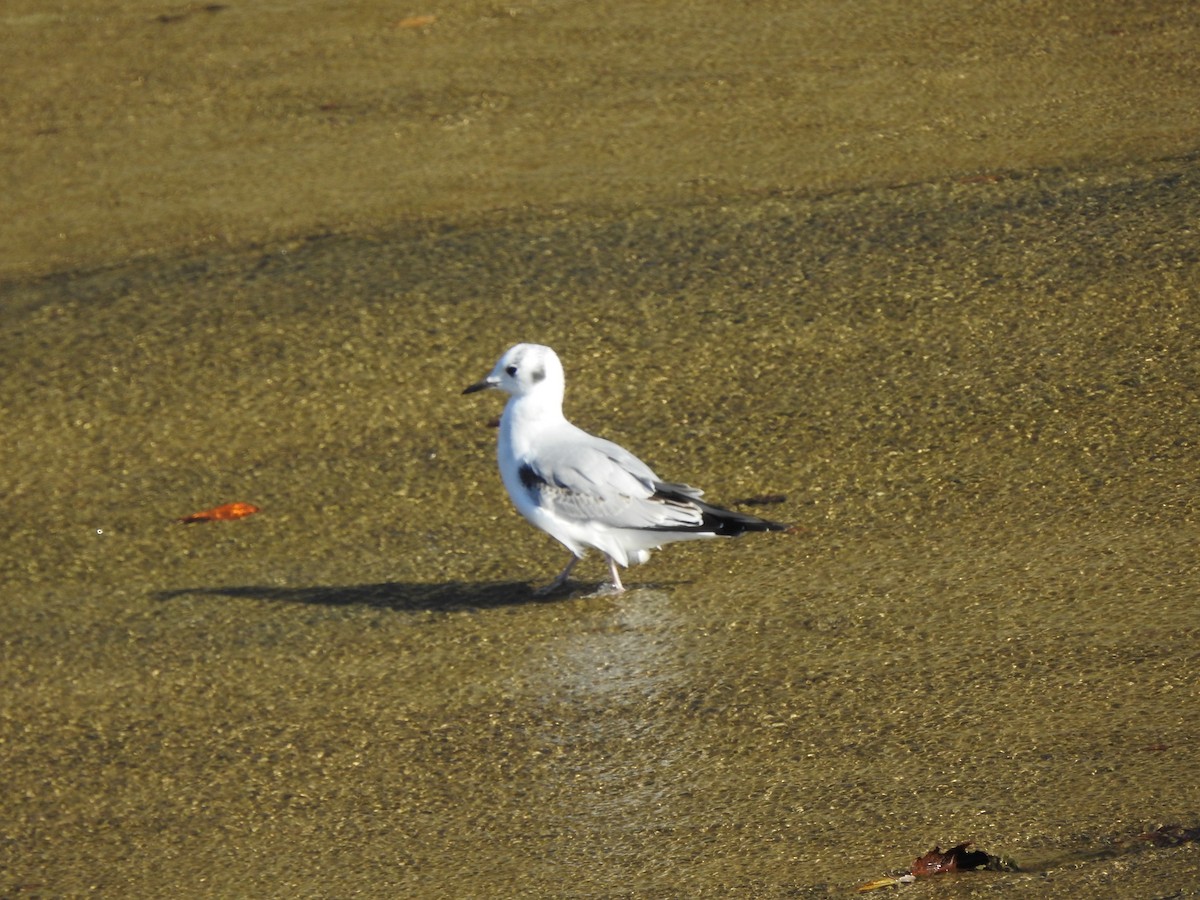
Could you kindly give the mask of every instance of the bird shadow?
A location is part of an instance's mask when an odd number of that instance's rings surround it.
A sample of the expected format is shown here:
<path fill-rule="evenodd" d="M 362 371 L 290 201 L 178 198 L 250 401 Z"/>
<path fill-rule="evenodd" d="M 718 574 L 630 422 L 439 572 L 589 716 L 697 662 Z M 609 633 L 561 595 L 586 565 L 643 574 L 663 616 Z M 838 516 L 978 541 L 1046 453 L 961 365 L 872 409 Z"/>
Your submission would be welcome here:
<path fill-rule="evenodd" d="M 205 596 L 252 599 L 270 602 L 282 602 L 331 607 L 359 606 L 400 611 L 428 611 L 441 612 L 489 609 L 554 602 L 565 598 L 565 594 L 538 595 L 529 584 L 521 582 L 498 582 L 482 583 L 460 582 L 430 583 L 385 582 L 370 584 L 344 585 L 322 585 L 291 587 L 260 585 L 242 585 L 184 588 L 160 591 L 153 595 L 154 599 L 163 602 L 186 596 Z"/>

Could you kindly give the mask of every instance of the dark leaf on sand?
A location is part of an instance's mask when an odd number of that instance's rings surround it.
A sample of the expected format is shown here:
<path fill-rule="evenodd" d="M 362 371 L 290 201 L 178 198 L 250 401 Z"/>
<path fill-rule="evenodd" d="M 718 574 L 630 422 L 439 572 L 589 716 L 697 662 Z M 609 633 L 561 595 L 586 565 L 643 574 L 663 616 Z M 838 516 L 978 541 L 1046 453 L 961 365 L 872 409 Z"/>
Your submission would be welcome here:
<path fill-rule="evenodd" d="M 972 845 L 967 841 L 942 852 L 937 846 L 923 856 L 915 860 L 910 868 L 911 875 L 926 876 L 954 872 L 967 871 L 983 868 L 990 868 L 991 857 L 985 852 L 967 849 Z"/>

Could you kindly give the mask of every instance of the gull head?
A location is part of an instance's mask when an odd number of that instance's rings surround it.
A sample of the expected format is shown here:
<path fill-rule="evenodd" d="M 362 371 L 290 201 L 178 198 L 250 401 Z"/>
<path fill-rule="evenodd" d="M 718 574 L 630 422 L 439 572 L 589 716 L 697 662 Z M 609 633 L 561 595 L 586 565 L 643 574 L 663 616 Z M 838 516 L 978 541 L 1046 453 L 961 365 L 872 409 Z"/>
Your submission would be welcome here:
<path fill-rule="evenodd" d="M 542 393 L 555 394 L 561 399 L 565 381 L 562 365 L 554 350 L 544 345 L 521 343 L 509 348 L 501 357 L 489 375 L 466 388 L 462 393 L 466 394 L 492 388 L 502 390 L 516 398 Z"/>

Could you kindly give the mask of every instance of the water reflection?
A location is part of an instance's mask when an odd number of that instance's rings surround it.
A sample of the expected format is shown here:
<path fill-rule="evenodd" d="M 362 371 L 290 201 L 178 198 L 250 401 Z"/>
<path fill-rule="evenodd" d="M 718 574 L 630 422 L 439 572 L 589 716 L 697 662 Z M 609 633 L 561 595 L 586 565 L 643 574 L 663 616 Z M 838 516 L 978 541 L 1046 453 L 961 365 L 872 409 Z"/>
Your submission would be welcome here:
<path fill-rule="evenodd" d="M 589 599 L 592 623 L 549 635 L 530 657 L 526 684 L 543 715 L 533 730 L 532 743 L 546 758 L 537 783 L 538 807 L 546 814 L 546 827 L 568 835 L 650 833 L 669 828 L 686 816 L 683 807 L 692 790 L 698 756 L 706 752 L 691 732 L 694 721 L 678 712 L 695 692 L 680 636 L 689 627 L 676 595 L 660 589 L 639 589 L 609 600 Z"/>

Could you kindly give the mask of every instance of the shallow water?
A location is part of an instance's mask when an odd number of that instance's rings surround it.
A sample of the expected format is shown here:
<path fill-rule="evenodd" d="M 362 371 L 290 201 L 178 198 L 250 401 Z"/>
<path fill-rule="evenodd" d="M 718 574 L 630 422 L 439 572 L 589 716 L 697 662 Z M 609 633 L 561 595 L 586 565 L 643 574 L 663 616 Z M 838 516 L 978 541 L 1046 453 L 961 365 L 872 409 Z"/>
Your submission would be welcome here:
<path fill-rule="evenodd" d="M 1190 4 L 1147 0 L 1110 9 L 1082 0 L 1048 4 L 1008 0 L 987 5 L 936 0 L 858 3 L 759 0 L 751 7 L 732 7 L 723 0 L 604 0 L 583 4 L 541 0 L 499 5 L 489 0 L 455 0 L 427 27 L 402 27 L 406 15 L 359 0 L 338 6 L 287 3 L 164 5 L 153 0 L 81 0 L 52 11 L 40 0 L 7 0 L 0 15 L 0 46 L 14 85 L 0 105 L 0 146 L 8 175 L 0 200 L 0 277 L 99 266 L 183 247 L 207 254 L 326 232 L 362 233 L 402 222 L 461 221 L 490 210 L 616 210 L 722 200 L 780 190 L 825 191 L 910 183 L 962 174 L 1125 163 L 1190 153 L 1200 144 L 1200 66 L 1195 53 L 1200 17 Z"/>
<path fill-rule="evenodd" d="M 1076 852 L 1163 820 L 1194 820 L 1196 703 L 1195 336 L 1193 235 L 1200 169 L 1183 161 L 1131 171 L 725 205 L 619 218 L 532 219 L 438 234 L 316 241 L 287 254 L 76 276 L 69 297 L 48 302 L 46 283 L 8 330 L 3 406 L 23 425 L 7 439 L 6 771 L 22 797 L 6 827 L 12 880 L 70 894 L 96 883 L 113 892 L 426 890 L 431 893 L 695 895 L 840 891 L 958 839 L 1028 861 Z M 783 491 L 789 499 L 770 513 L 803 526 L 796 534 L 669 548 L 629 574 L 630 594 L 593 597 L 603 566 L 584 564 L 576 596 L 536 601 L 526 583 L 547 581 L 562 557 L 507 508 L 492 462 L 494 398 L 460 398 L 510 336 L 549 340 L 567 360 L 569 413 L 635 448 L 665 472 L 710 486 L 716 500 Z M 239 522 L 182 527 L 172 517 L 234 497 L 261 504 L 263 513 Z M 1133 859 L 1167 884 L 1194 884 L 1195 853 L 1186 848 Z M 1094 891 L 1101 868 L 1052 869 L 1061 891 Z"/>
<path fill-rule="evenodd" d="M 1188 895 L 1200 881 L 1196 845 L 1095 859 L 1088 854 L 1161 822 L 1200 820 L 1196 487 L 1199 168 L 1193 156 L 1071 159 L 1060 168 L 934 178 L 912 158 L 907 187 L 860 180 L 857 190 L 712 189 L 712 196 L 632 193 L 564 208 L 469 210 L 388 228 L 128 261 L 5 284 L 0 334 L 5 615 L 0 751 L 8 792 L 0 825 L 2 892 L 65 896 L 428 894 L 434 896 L 826 896 L 902 867 L 934 845 L 969 840 L 1031 871 L 960 877 L 957 894 Z M 585 561 L 572 594 L 542 600 L 531 593 L 563 564 L 562 551 L 510 511 L 493 464 L 497 398 L 458 396 L 519 338 L 555 345 L 567 367 L 569 416 L 629 446 L 666 476 L 702 485 L 717 503 L 781 492 L 788 500 L 759 511 L 800 525 L 796 533 L 670 547 L 628 573 L 629 594 L 597 597 L 604 565 Z M 183 526 L 175 518 L 232 499 L 264 508 L 244 521 Z M 1148 6 L 1128 14 L 1158 41 L 1179 33 Z"/>

